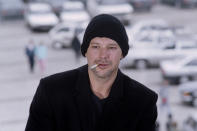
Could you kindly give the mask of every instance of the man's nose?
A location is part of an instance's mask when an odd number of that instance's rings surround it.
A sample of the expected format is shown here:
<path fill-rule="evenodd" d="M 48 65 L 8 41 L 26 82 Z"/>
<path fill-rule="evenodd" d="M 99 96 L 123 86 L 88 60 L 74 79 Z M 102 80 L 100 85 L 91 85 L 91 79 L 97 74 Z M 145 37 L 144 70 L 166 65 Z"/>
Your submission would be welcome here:
<path fill-rule="evenodd" d="M 105 48 L 101 48 L 99 54 L 100 52 L 99 56 L 100 54 L 100 58 L 105 58 L 109 57 L 109 53 L 107 49 Z"/>

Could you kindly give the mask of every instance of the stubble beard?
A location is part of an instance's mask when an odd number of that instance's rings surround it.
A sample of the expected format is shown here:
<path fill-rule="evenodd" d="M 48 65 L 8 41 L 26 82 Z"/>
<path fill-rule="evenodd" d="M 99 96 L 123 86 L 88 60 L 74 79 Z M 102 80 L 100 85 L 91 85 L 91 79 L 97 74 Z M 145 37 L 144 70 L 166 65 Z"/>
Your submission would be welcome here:
<path fill-rule="evenodd" d="M 118 68 L 119 67 L 115 67 L 115 69 L 113 66 L 113 68 L 109 70 L 105 69 L 107 70 L 103 73 L 104 72 L 99 73 L 101 72 L 97 70 L 93 70 L 93 72 L 95 75 L 96 76 L 101 79 L 105 79 L 109 78 L 117 72 Z M 111 64 L 110 63 L 110 65 L 111 65 Z"/>

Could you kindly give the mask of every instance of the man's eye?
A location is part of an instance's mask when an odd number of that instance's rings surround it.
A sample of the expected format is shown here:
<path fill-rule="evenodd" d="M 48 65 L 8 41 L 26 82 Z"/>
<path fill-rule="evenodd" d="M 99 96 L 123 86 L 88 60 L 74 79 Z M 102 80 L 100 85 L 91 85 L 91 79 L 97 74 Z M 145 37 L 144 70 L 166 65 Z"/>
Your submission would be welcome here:
<path fill-rule="evenodd" d="M 91 47 L 94 48 L 96 49 L 100 47 L 95 45 Z"/>
<path fill-rule="evenodd" d="M 112 46 L 113 47 L 109 47 L 109 49 L 116 49 L 116 47 Z"/>

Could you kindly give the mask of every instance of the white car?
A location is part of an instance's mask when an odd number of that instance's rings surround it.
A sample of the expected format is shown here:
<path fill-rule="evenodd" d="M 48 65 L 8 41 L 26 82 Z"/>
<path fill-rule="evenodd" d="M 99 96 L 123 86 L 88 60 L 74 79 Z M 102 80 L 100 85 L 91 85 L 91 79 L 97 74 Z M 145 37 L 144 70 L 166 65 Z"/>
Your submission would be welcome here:
<path fill-rule="evenodd" d="M 137 38 L 140 37 L 143 32 L 146 32 L 151 33 L 153 31 L 164 31 L 169 29 L 169 25 L 165 20 L 161 19 L 149 19 L 147 20 L 141 20 L 134 23 L 131 27 L 132 34 L 130 35 L 134 35 L 133 36 L 135 40 L 139 39 Z"/>
<path fill-rule="evenodd" d="M 179 85 L 178 87 L 180 94 L 181 102 L 185 103 L 186 104 L 190 104 L 194 106 L 195 107 L 197 107 L 197 81 L 192 81 L 194 82 L 187 82 Z"/>
<path fill-rule="evenodd" d="M 25 20 L 26 24 L 30 27 L 31 30 L 48 30 L 52 28 L 54 26 L 59 22 L 59 20 L 52 10 L 51 6 L 49 4 L 45 3 L 29 3 L 26 8 L 25 15 Z"/>
<path fill-rule="evenodd" d="M 174 37 L 172 36 L 167 36 L 163 35 L 155 37 L 149 37 L 152 35 L 146 35 L 148 36 L 141 37 L 141 39 L 137 41 L 131 41 L 130 49 L 127 56 L 121 62 L 121 66 L 124 67 L 134 67 L 139 69 L 146 68 L 152 66 L 158 66 L 160 61 L 174 57 L 176 56 L 170 54 L 173 54 L 168 52 L 174 52 L 171 50 L 173 50 L 175 42 L 174 41 Z"/>
<path fill-rule="evenodd" d="M 63 5 L 62 10 L 60 14 L 60 19 L 62 22 L 73 23 L 89 22 L 90 18 L 90 17 L 86 10 L 85 9 L 84 4 L 80 1 L 66 1 L 68 2 L 64 2 Z"/>
<path fill-rule="evenodd" d="M 174 37 L 174 33 L 171 28 L 170 28 L 168 23 L 162 19 L 152 19 L 150 20 L 141 20 L 136 22 L 131 26 L 128 27 L 129 31 L 130 30 L 128 34 L 129 38 L 133 38 L 131 39 L 130 40 L 130 46 L 136 45 L 138 45 L 134 43 L 140 43 L 137 41 L 143 41 L 147 40 L 150 41 L 149 43 L 152 41 L 159 41 L 156 39 L 160 39 L 160 38 L 164 40 L 165 39 L 166 41 L 168 37 L 171 41 L 172 37 Z"/>
<path fill-rule="evenodd" d="M 197 131 L 197 114 L 195 113 L 190 114 L 183 122 L 183 125 L 182 126 L 181 131 Z"/>
<path fill-rule="evenodd" d="M 130 20 L 132 19 L 133 8 L 132 5 L 129 4 L 127 0 L 87 0 L 87 9 L 91 16 L 92 17 L 97 16 L 95 15 L 106 13 L 104 14 L 109 14 L 113 15 L 118 18 L 121 22 L 127 25 L 130 24 Z"/>
<path fill-rule="evenodd" d="M 86 27 L 86 24 L 79 25 L 78 23 L 78 25 L 70 23 L 61 23 L 57 25 L 49 31 L 49 35 L 51 42 L 53 48 L 58 49 L 71 47 L 71 43 L 75 34 L 75 31 L 77 31 L 78 37 L 80 41 L 82 41 L 83 33 Z"/>
<path fill-rule="evenodd" d="M 157 38 L 159 39 L 154 40 L 146 38 L 145 36 L 144 41 L 139 41 L 133 44 L 133 48 L 130 49 L 126 58 L 121 61 L 121 66 L 124 67 L 135 67 L 140 69 L 155 66 L 159 66 L 160 62 L 164 61 L 165 60 L 171 60 L 175 59 L 182 58 L 189 55 L 197 55 L 197 45 L 195 40 L 189 39 L 183 39 L 174 41 L 174 37 L 167 37 L 161 36 Z"/>
<path fill-rule="evenodd" d="M 173 84 L 177 84 L 182 83 L 187 81 L 192 80 L 197 78 L 197 56 L 196 54 L 194 55 L 187 56 L 173 61 L 164 61 L 160 63 L 160 67 L 163 78 L 169 81 L 169 83 Z M 197 53 L 197 50 L 196 51 Z"/>

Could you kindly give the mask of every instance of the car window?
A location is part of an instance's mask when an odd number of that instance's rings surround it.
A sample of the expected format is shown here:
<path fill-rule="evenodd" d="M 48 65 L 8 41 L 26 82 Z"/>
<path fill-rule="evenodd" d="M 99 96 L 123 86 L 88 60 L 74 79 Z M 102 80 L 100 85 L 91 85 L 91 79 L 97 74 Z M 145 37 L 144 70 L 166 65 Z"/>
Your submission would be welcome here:
<path fill-rule="evenodd" d="M 120 4 L 128 2 L 125 0 L 97 0 L 97 3 L 103 5 L 107 5 L 116 4 Z"/>
<path fill-rule="evenodd" d="M 197 66 L 197 59 L 195 59 L 191 61 L 186 64 L 186 66 Z"/>
<path fill-rule="evenodd" d="M 53 5 L 62 5 L 63 1 L 64 2 L 68 0 L 52 0 L 49 2 Z"/>
<path fill-rule="evenodd" d="M 62 28 L 57 31 L 58 32 L 67 32 L 71 29 L 67 28 Z"/>
<path fill-rule="evenodd" d="M 191 45 L 187 44 L 189 45 L 183 45 L 182 44 L 181 49 L 192 49 L 197 48 L 197 46 L 195 45 Z"/>
<path fill-rule="evenodd" d="M 82 11 L 85 9 L 82 7 L 74 7 L 76 8 L 70 7 L 66 7 L 68 8 L 64 8 L 63 11 L 70 12 L 68 11 L 72 12 L 76 12 L 75 11 L 77 12 Z"/>
<path fill-rule="evenodd" d="M 145 31 L 151 30 L 151 26 L 143 26 L 140 30 L 140 32 Z"/>
<path fill-rule="evenodd" d="M 142 41 L 147 42 L 153 42 L 153 39 L 148 36 L 143 36 L 145 37 L 139 37 L 138 41 L 144 42 Z"/>

